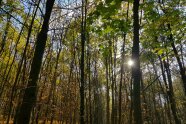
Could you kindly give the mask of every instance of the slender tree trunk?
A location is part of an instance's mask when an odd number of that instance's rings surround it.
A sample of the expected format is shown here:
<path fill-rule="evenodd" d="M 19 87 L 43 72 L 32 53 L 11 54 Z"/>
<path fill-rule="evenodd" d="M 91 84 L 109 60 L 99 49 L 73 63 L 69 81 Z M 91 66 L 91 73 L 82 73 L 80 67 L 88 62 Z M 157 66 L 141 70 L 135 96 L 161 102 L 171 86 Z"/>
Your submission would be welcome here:
<path fill-rule="evenodd" d="M 18 115 L 19 115 L 17 119 L 17 124 L 29 124 L 30 117 L 32 109 L 36 101 L 36 96 L 37 82 L 39 75 L 42 61 L 43 55 L 45 48 L 47 37 L 48 28 L 50 16 L 52 11 L 52 6 L 53 8 L 54 2 L 56 0 L 47 0 L 46 5 L 46 12 L 44 16 L 44 21 L 40 32 L 39 33 L 37 38 L 35 51 L 34 56 L 31 67 L 31 69 L 28 82 L 23 99 L 21 107 L 20 106 L 20 111 Z"/>
<path fill-rule="evenodd" d="M 162 95 L 162 93 L 165 94 L 166 94 L 165 91 L 162 85 L 163 84 L 163 82 L 161 82 L 159 78 L 157 79 L 158 80 L 158 84 L 159 84 L 160 90 L 161 92 L 158 93 L 159 100 L 161 104 L 164 104 L 162 103 L 162 99 L 161 98 L 162 96 L 161 95 Z M 164 116 L 164 114 L 163 114 L 163 109 L 164 107 L 161 107 L 162 110 L 161 113 L 159 114 L 161 118 L 160 118 L 160 120 L 158 120 L 159 121 L 159 123 L 165 123 L 165 121 L 164 121 L 166 117 Z M 153 66 L 153 70 L 154 70 L 156 77 L 160 77 L 160 76 L 158 76 L 158 72 L 156 67 L 154 61 L 151 62 L 152 66 Z M 159 119 L 159 117 L 157 119 Z M 161 93 L 161 92 L 163 92 Z M 165 98 L 166 99 L 166 97 Z M 155 99 L 154 100 L 155 100 Z M 166 108 L 166 107 L 165 107 Z"/>
<path fill-rule="evenodd" d="M 109 102 L 110 104 L 109 90 L 109 78 L 108 74 L 109 76 L 108 71 L 108 57 L 105 58 L 106 60 L 105 59 L 106 63 L 106 123 L 109 124 L 110 124 L 110 105 Z"/>
<path fill-rule="evenodd" d="M 173 88 L 172 83 L 171 74 L 169 66 L 169 62 L 167 62 L 169 61 L 165 62 L 165 59 L 163 62 L 167 76 L 169 84 L 169 90 L 167 91 L 168 97 L 169 95 L 170 105 L 174 119 L 176 124 L 181 124 L 181 123 L 178 117 L 177 112 L 176 104 L 174 96 Z"/>
<path fill-rule="evenodd" d="M 117 46 L 117 40 L 114 36 L 113 41 L 114 41 L 113 45 L 114 51 L 113 49 L 114 54 L 114 58 L 113 61 L 114 59 L 113 64 L 113 75 L 114 89 L 114 98 L 115 96 L 114 103 L 114 123 L 117 124 L 118 122 L 118 98 L 119 100 L 118 96 L 118 92 L 116 82 L 116 60 Z"/>
<path fill-rule="evenodd" d="M 88 112 L 89 116 L 88 119 L 89 117 L 89 122 L 88 120 L 89 124 L 92 124 L 92 105 L 91 101 L 92 103 L 91 98 L 92 98 L 91 91 L 92 93 L 91 86 L 92 86 L 91 83 L 91 64 L 90 66 L 91 62 L 90 64 L 91 57 L 90 48 L 89 39 L 90 41 L 89 37 L 89 34 L 87 34 L 87 65 L 88 79 L 88 97 L 89 95 L 88 100 L 89 108 L 86 109 L 89 109 L 89 114 Z"/>
<path fill-rule="evenodd" d="M 84 107 L 85 109 L 84 96 L 85 88 L 84 73 L 84 53 L 86 37 L 85 38 L 86 30 L 86 6 L 87 2 L 86 0 L 82 0 L 82 11 L 81 9 L 82 13 L 81 28 L 81 58 L 80 62 L 81 60 L 80 65 L 81 74 L 80 83 L 80 124 L 84 124 L 85 122 Z"/>
<path fill-rule="evenodd" d="M 134 62 L 135 63 L 133 67 L 132 68 L 132 74 L 133 90 L 133 101 L 134 117 L 134 123 L 137 124 L 141 124 L 143 123 L 142 120 L 141 106 L 140 91 L 140 68 L 139 51 L 139 27 L 140 29 L 139 24 L 139 17 L 138 13 L 139 7 L 139 0 L 134 0 L 133 5 L 133 35 L 134 35 L 133 38 L 133 42 L 132 55 L 132 59 Z"/>
<path fill-rule="evenodd" d="M 119 116 L 118 114 L 119 117 L 119 121 L 118 119 L 119 122 L 117 123 L 121 124 L 122 123 L 121 120 L 122 106 L 122 88 L 123 78 L 125 78 L 124 68 L 125 54 L 125 46 L 126 38 L 126 34 L 124 31 L 123 42 L 122 48 L 122 52 L 121 56 L 122 54 L 121 67 L 120 81 L 119 88 L 119 108 L 118 106 L 119 112 Z M 129 0 L 128 1 L 127 10 L 127 14 L 126 12 L 127 16 L 126 23 L 128 23 L 128 19 L 129 5 Z"/>
<path fill-rule="evenodd" d="M 165 99 L 166 97 L 167 107 L 166 107 L 168 119 L 170 122 L 170 124 L 172 124 L 172 119 L 170 110 L 170 106 L 168 105 L 170 105 L 169 94 L 168 95 L 167 91 L 169 91 L 168 85 L 167 82 L 165 73 L 163 63 L 160 57 L 159 56 L 161 70 L 162 71 L 162 75 L 166 90 L 166 96 Z"/>
<path fill-rule="evenodd" d="M 175 46 L 175 45 L 171 31 L 171 27 L 169 23 L 168 26 L 169 31 L 170 29 L 170 33 L 169 40 L 172 42 L 171 45 L 176 58 L 180 71 L 181 78 L 183 83 L 184 90 L 185 96 L 186 94 L 186 71 L 185 73 L 186 70 L 182 63 L 177 50 Z"/>

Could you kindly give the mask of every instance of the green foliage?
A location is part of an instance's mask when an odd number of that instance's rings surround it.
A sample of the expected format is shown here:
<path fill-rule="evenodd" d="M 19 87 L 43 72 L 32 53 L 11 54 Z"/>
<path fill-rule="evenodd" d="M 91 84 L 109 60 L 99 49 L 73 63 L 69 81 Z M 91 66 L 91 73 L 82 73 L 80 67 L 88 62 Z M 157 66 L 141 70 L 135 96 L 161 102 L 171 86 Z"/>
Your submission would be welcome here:
<path fill-rule="evenodd" d="M 92 31 L 100 35 L 112 34 L 113 35 L 117 33 L 121 34 L 124 33 L 122 32 L 127 33 L 129 29 L 129 23 L 125 22 L 124 18 L 117 15 L 121 12 L 119 11 L 121 8 L 121 1 L 117 0 L 107 0 L 109 1 L 105 1 L 105 3 L 101 2 L 99 2 L 95 9 L 91 13 L 90 12 L 87 20 L 90 26 L 91 31 Z M 91 27 L 92 26 L 94 27 Z"/>

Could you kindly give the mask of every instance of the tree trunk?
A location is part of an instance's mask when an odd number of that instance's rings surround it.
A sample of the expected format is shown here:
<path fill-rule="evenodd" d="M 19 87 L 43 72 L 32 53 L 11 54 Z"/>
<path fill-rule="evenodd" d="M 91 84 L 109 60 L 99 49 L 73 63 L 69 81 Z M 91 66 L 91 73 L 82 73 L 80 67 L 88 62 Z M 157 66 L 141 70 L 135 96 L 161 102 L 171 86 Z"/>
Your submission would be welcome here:
<path fill-rule="evenodd" d="M 141 107 L 140 90 L 140 69 L 139 52 L 139 17 L 138 13 L 139 7 L 139 0 L 134 0 L 133 5 L 133 35 L 134 35 L 133 37 L 133 41 L 132 56 L 132 60 L 133 60 L 135 64 L 132 68 L 132 74 L 133 90 L 133 101 L 134 117 L 134 123 L 137 124 L 142 124 L 142 118 Z"/>
<path fill-rule="evenodd" d="M 170 29 L 170 33 L 169 40 L 172 42 L 171 45 L 176 58 L 180 71 L 181 78 L 183 83 L 184 90 L 185 96 L 186 94 L 186 78 L 185 67 L 184 67 L 178 54 L 178 52 L 175 46 L 173 38 L 171 31 L 171 28 L 169 23 L 168 26 L 169 31 Z"/>
<path fill-rule="evenodd" d="M 165 85 L 166 91 L 166 96 L 165 96 L 167 104 L 167 107 L 166 107 L 168 119 L 170 122 L 170 124 L 172 124 L 172 119 L 170 109 L 169 102 L 170 104 L 169 95 L 167 92 L 169 91 L 169 90 L 167 82 L 164 68 L 163 63 L 160 57 L 159 56 L 161 70 L 162 72 L 162 77 Z"/>
<path fill-rule="evenodd" d="M 82 12 L 81 27 L 81 58 L 80 62 L 81 60 L 80 65 L 81 74 L 80 81 L 80 124 L 84 124 L 85 123 L 84 118 L 85 120 L 84 109 L 85 106 L 84 103 L 85 105 L 84 100 L 84 93 L 85 87 L 84 83 L 85 85 L 84 76 L 84 53 L 86 37 L 85 38 L 86 28 L 86 6 L 87 2 L 86 0 L 82 0 L 82 7 L 81 14 Z"/>
<path fill-rule="evenodd" d="M 108 57 L 105 58 L 106 60 L 105 59 L 106 63 L 106 120 L 107 124 L 110 124 L 110 107 L 109 102 L 110 104 L 109 90 L 109 82 L 108 69 Z"/>
<path fill-rule="evenodd" d="M 29 124 L 30 117 L 32 109 L 36 101 L 36 96 L 37 82 L 39 75 L 42 62 L 42 60 L 45 48 L 47 37 L 48 28 L 49 22 L 50 17 L 54 3 L 55 0 L 47 0 L 46 5 L 46 12 L 44 16 L 44 21 L 40 32 L 39 33 L 37 38 L 35 51 L 34 56 L 31 67 L 31 69 L 28 82 L 23 99 L 22 104 L 20 108 L 20 112 L 18 113 L 17 124 Z"/>
<path fill-rule="evenodd" d="M 168 97 L 169 95 L 170 105 L 174 119 L 176 124 L 181 124 L 181 123 L 178 117 L 177 113 L 176 102 L 175 101 L 173 89 L 171 75 L 169 66 L 169 62 L 167 62 L 169 61 L 165 62 L 165 59 L 163 62 L 167 76 L 169 84 L 169 90 L 167 91 Z"/>

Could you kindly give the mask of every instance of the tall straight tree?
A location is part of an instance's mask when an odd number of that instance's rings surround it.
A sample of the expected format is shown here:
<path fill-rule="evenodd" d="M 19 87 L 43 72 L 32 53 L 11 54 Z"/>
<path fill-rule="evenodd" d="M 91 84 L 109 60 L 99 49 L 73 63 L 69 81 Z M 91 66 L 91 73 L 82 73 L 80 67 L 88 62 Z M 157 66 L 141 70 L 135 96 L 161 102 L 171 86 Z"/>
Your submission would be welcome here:
<path fill-rule="evenodd" d="M 132 75 L 133 91 L 133 106 L 134 112 L 133 110 L 134 114 L 134 123 L 137 124 L 142 124 L 142 117 L 141 108 L 140 91 L 140 68 L 139 51 L 139 17 L 138 13 L 139 9 L 139 0 L 134 0 L 133 3 L 133 40 L 132 55 L 132 59 L 135 63 L 135 64 L 132 68 Z"/>
<path fill-rule="evenodd" d="M 171 41 L 171 45 L 176 58 L 179 68 L 181 77 L 183 84 L 184 92 L 186 96 L 186 75 L 185 71 L 186 71 L 184 64 L 182 63 L 179 55 L 178 52 L 177 48 L 176 48 L 172 33 L 171 25 L 169 24 L 168 23 L 168 28 L 170 32 L 169 39 Z"/>
<path fill-rule="evenodd" d="M 43 24 L 41 30 L 38 35 L 36 43 L 36 46 L 32 63 L 31 68 L 31 69 L 28 82 L 24 95 L 21 107 L 20 108 L 20 109 L 17 120 L 15 123 L 18 124 L 29 124 L 31 112 L 34 105 L 36 101 L 36 97 L 37 95 L 36 91 L 37 87 L 37 82 L 39 75 L 42 62 L 42 60 L 45 48 L 47 38 L 47 34 L 49 26 L 49 21 L 52 10 L 54 3 L 55 0 L 47 0 L 46 5 L 46 12 L 45 12 Z"/>
<path fill-rule="evenodd" d="M 85 119 L 84 110 L 85 107 L 84 102 L 84 93 L 85 87 L 84 83 L 85 85 L 84 76 L 84 52 L 85 46 L 86 36 L 85 38 L 86 30 L 86 18 L 87 10 L 86 6 L 87 4 L 87 0 L 82 0 L 82 5 L 81 12 L 82 16 L 81 21 L 81 53 L 80 68 L 81 72 L 80 83 L 80 124 L 84 124 L 85 122 L 84 117 Z"/>

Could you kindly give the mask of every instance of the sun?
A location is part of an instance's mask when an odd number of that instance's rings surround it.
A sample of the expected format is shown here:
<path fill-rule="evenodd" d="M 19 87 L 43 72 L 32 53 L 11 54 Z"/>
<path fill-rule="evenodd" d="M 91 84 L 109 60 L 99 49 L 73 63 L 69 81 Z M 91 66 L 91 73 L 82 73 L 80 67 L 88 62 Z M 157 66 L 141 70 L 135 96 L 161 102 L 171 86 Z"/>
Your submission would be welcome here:
<path fill-rule="evenodd" d="M 130 60 L 129 59 L 128 64 L 129 66 L 133 66 L 134 65 L 134 61 Z"/>

